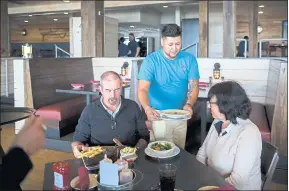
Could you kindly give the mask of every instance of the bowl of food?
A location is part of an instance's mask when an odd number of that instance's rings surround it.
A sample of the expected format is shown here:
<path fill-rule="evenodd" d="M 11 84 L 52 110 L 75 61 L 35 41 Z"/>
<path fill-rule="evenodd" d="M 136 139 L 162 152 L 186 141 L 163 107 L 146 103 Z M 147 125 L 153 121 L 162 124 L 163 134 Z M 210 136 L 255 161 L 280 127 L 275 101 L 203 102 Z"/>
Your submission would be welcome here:
<path fill-rule="evenodd" d="M 136 148 L 130 147 L 126 147 L 120 150 L 120 152 L 121 156 L 124 157 L 130 156 L 135 154 L 136 152 Z"/>
<path fill-rule="evenodd" d="M 165 141 L 154 141 L 156 142 L 152 142 L 148 144 L 148 149 L 152 152 L 159 156 L 165 156 L 169 154 L 171 152 L 172 152 L 175 146 L 175 144 L 171 142 Z"/>
<path fill-rule="evenodd" d="M 160 116 L 161 118 L 174 119 L 181 119 L 188 118 L 189 114 L 189 111 L 183 110 L 171 109 L 173 110 L 166 110 L 160 111 Z"/>

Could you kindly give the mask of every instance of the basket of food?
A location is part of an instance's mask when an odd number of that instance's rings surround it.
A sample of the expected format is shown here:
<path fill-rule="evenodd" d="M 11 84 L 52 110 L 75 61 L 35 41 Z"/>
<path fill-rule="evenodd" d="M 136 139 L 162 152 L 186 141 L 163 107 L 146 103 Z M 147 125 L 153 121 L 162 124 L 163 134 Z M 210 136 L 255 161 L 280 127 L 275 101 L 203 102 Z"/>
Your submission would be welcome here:
<path fill-rule="evenodd" d="M 165 156 L 169 154 L 171 152 L 172 152 L 175 146 L 175 144 L 171 142 L 165 141 L 157 141 L 153 142 L 152 141 L 149 145 L 148 143 L 148 149 L 152 152 L 156 154 L 158 156 Z"/>

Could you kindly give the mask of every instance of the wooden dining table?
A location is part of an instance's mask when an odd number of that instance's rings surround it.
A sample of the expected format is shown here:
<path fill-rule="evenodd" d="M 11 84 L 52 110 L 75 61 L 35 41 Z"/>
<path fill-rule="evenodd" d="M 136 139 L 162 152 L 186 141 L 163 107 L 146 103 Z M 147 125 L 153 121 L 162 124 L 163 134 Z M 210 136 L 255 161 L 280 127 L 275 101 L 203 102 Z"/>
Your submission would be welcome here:
<path fill-rule="evenodd" d="M 172 164 L 176 166 L 177 170 L 175 188 L 183 190 L 196 190 L 202 187 L 207 186 L 212 186 L 225 187 L 230 186 L 219 173 L 212 168 L 208 167 L 197 161 L 196 156 L 191 154 L 184 150 L 180 148 L 180 152 L 177 156 L 167 159 L 159 159 L 159 160 L 150 157 L 145 154 L 144 149 L 139 150 L 137 153 L 138 157 L 135 162 L 133 169 L 135 169 L 141 173 L 141 177 L 133 186 L 133 190 L 150 190 L 157 187 L 159 183 L 159 172 L 158 168 L 160 164 Z M 52 168 L 53 163 L 47 163 L 45 166 L 44 175 L 43 190 L 53 190 L 54 182 L 54 174 Z M 84 165 L 82 159 L 75 159 L 73 160 L 66 160 L 70 165 L 70 181 L 74 178 L 78 176 L 78 168 Z M 98 173 L 97 171 L 92 173 Z"/>

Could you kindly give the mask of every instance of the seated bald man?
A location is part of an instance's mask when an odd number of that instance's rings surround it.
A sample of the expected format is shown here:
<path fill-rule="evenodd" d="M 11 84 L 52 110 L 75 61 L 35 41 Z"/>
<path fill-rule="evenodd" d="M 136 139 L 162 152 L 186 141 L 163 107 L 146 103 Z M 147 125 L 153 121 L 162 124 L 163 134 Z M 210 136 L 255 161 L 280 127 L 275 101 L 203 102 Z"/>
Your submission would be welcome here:
<path fill-rule="evenodd" d="M 85 107 L 78 122 L 73 139 L 72 148 L 75 157 L 78 157 L 81 150 L 85 150 L 87 144 L 90 146 L 103 145 L 107 146 L 114 145 L 113 138 L 117 138 L 122 144 L 139 148 L 147 147 L 146 146 L 150 139 L 148 130 L 146 126 L 144 117 L 138 105 L 135 101 L 123 98 L 121 95 L 122 85 L 121 77 L 116 72 L 108 71 L 103 73 L 100 80 L 100 89 L 102 96 L 98 99 Z"/>

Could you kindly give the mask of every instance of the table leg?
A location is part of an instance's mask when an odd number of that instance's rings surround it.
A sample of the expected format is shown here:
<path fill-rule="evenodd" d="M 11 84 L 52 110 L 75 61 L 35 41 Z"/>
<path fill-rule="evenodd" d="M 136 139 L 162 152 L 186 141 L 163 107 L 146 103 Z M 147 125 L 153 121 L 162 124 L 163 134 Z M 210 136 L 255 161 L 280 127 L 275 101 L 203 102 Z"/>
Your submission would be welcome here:
<path fill-rule="evenodd" d="M 0 166 L 2 163 L 2 158 L 5 154 L 1 144 L 1 133 L 2 129 L 0 126 Z"/>
<path fill-rule="evenodd" d="M 91 95 L 86 95 L 86 105 L 89 105 L 91 102 Z"/>
<path fill-rule="evenodd" d="M 201 103 L 201 143 L 202 145 L 204 141 L 206 136 L 206 132 L 207 116 L 207 102 L 206 100 L 202 100 Z"/>

